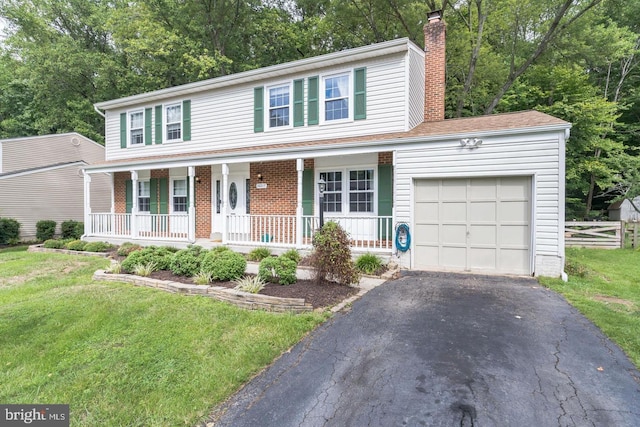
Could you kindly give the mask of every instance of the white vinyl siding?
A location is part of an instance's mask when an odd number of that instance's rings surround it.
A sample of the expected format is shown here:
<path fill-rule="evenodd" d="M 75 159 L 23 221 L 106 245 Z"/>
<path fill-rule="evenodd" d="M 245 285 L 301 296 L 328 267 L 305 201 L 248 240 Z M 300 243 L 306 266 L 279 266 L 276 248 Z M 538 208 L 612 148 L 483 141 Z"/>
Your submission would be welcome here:
<path fill-rule="evenodd" d="M 424 57 L 422 52 L 412 48 L 409 52 L 409 60 L 407 64 L 409 69 L 409 83 L 407 87 L 408 97 L 408 104 L 409 108 L 407 117 L 408 121 L 408 127 L 410 130 L 424 121 L 425 84 L 424 63 Z"/>

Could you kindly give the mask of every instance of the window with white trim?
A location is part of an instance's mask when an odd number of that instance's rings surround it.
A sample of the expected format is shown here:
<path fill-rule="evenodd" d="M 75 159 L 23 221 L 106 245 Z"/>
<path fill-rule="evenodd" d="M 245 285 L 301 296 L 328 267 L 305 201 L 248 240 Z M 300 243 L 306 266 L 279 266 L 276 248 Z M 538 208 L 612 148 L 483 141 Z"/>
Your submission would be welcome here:
<path fill-rule="evenodd" d="M 324 99 L 323 103 L 324 109 L 324 120 L 329 121 L 349 119 L 350 115 L 350 73 L 323 77 L 323 93 Z"/>
<path fill-rule="evenodd" d="M 283 86 L 272 87 L 268 89 L 268 110 L 269 128 L 286 127 L 290 125 L 290 85 L 281 85 Z"/>
<path fill-rule="evenodd" d="M 150 181 L 138 181 L 138 195 L 137 193 L 138 201 L 138 212 L 150 212 Z"/>
<path fill-rule="evenodd" d="M 333 172 L 324 172 L 320 173 L 320 178 L 324 180 L 326 183 L 324 194 L 324 212 L 335 212 L 339 213 L 342 212 L 342 191 L 343 187 L 342 182 L 342 171 L 335 171 Z"/>
<path fill-rule="evenodd" d="M 364 170 L 353 170 L 349 172 L 349 212 L 366 212 L 370 213 L 374 212 L 374 194 L 373 169 L 366 169 Z"/>
<path fill-rule="evenodd" d="M 139 110 L 137 111 L 133 111 L 128 113 L 129 133 L 129 146 L 138 145 L 144 145 L 144 110 Z"/>
<path fill-rule="evenodd" d="M 166 141 L 180 141 L 182 138 L 182 104 L 173 104 L 165 106 L 165 137 Z"/>
<path fill-rule="evenodd" d="M 184 179 L 176 179 L 172 180 L 172 189 L 171 193 L 172 197 L 171 205 L 173 213 L 183 212 L 187 212 L 188 202 L 187 192 L 187 188 L 188 182 L 186 178 Z"/>
<path fill-rule="evenodd" d="M 363 169 L 340 171 L 321 172 L 318 176 L 326 182 L 324 197 L 324 212 L 329 213 L 340 213 L 344 212 L 353 213 L 375 213 L 375 196 L 374 169 L 370 169 Z"/>

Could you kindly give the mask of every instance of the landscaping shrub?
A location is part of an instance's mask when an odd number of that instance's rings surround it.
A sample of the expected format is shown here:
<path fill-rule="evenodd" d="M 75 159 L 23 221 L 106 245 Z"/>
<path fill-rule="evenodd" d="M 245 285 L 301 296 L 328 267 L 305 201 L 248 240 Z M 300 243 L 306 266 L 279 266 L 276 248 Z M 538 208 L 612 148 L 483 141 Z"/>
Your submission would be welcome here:
<path fill-rule="evenodd" d="M 205 251 L 200 246 L 194 245 L 196 246 L 190 246 L 175 253 L 172 259 L 169 267 L 172 272 L 177 275 L 191 277 L 197 274 L 201 268 L 202 259 L 204 256 Z"/>
<path fill-rule="evenodd" d="M 372 275 L 382 268 L 382 260 L 377 255 L 369 253 L 360 255 L 356 260 L 355 263 L 356 268 L 361 272 Z"/>
<path fill-rule="evenodd" d="M 280 257 L 291 259 L 293 261 L 297 264 L 301 261 L 301 256 L 297 249 L 291 249 L 287 251 L 280 255 Z"/>
<path fill-rule="evenodd" d="M 118 247 L 117 254 L 120 256 L 127 256 L 132 252 L 143 249 L 140 245 L 129 242 L 125 242 Z"/>
<path fill-rule="evenodd" d="M 296 273 L 297 263 L 289 258 L 280 256 L 281 257 L 269 257 L 262 260 L 259 266 L 258 277 L 265 281 L 273 283 L 278 283 L 282 285 L 289 285 L 295 283 L 297 280 Z"/>
<path fill-rule="evenodd" d="M 253 249 L 249 252 L 247 256 L 248 260 L 253 261 L 261 261 L 265 258 L 271 256 L 271 250 L 265 247 L 261 247 Z"/>
<path fill-rule="evenodd" d="M 313 269 L 314 280 L 319 284 L 326 280 L 333 281 L 345 285 L 357 283 L 359 279 L 359 274 L 352 260 L 348 234 L 336 222 L 330 221 L 314 234 L 313 243 L 314 250 L 311 256 L 310 262 Z"/>
<path fill-rule="evenodd" d="M 219 250 L 217 248 L 206 253 L 202 261 L 202 270 L 207 273 L 210 273 L 212 280 L 218 280 L 223 281 L 234 280 L 242 276 L 245 271 L 247 262 L 244 256 L 228 249 L 224 250 Z"/>
<path fill-rule="evenodd" d="M 68 242 L 65 246 L 67 249 L 75 251 L 84 251 L 87 244 L 87 242 L 84 242 L 80 240 L 75 240 Z"/>
<path fill-rule="evenodd" d="M 195 284 L 200 285 L 209 285 L 212 281 L 213 280 L 210 273 L 201 270 L 193 276 L 193 280 Z"/>
<path fill-rule="evenodd" d="M 73 220 L 68 220 L 61 223 L 61 230 L 62 238 L 65 239 L 69 238 L 75 240 L 80 239 L 84 232 L 84 227 L 83 223 Z"/>
<path fill-rule="evenodd" d="M 14 242 L 19 242 L 20 238 L 20 224 L 17 220 L 9 218 L 0 218 L 0 244 L 11 244 Z"/>
<path fill-rule="evenodd" d="M 44 241 L 43 246 L 44 248 L 55 249 L 63 249 L 65 246 L 65 242 L 61 240 L 53 239 L 49 239 Z"/>
<path fill-rule="evenodd" d="M 36 223 L 36 236 L 37 240 L 41 241 L 45 241 L 53 238 L 55 234 L 56 226 L 56 222 L 52 220 L 41 220 Z"/>
<path fill-rule="evenodd" d="M 236 285 L 233 289 L 239 290 L 245 292 L 257 294 L 265 287 L 266 283 L 258 276 L 245 276 L 241 278 L 234 281 Z"/>
<path fill-rule="evenodd" d="M 97 241 L 95 242 L 90 242 L 85 245 L 84 250 L 88 252 L 105 252 L 111 249 L 112 249 L 113 246 L 105 242 Z"/>
<path fill-rule="evenodd" d="M 150 246 L 130 253 L 122 263 L 122 268 L 126 271 L 132 273 L 137 265 L 141 265 L 145 266 L 153 263 L 156 270 L 168 270 L 175 251 L 168 247 L 162 247 Z"/>

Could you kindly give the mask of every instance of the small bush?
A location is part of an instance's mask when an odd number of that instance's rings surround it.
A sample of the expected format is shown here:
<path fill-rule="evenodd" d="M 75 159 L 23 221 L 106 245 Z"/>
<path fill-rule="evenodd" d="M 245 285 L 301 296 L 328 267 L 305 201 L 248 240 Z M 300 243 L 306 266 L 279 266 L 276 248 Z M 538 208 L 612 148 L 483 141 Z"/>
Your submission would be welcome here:
<path fill-rule="evenodd" d="M 314 234 L 313 241 L 314 251 L 311 256 L 311 265 L 313 268 L 314 279 L 317 284 L 321 284 L 325 280 L 333 281 L 344 285 L 348 285 L 359 282 L 359 273 L 356 268 L 351 257 L 350 243 L 348 235 L 337 223 L 330 221 Z"/>
<path fill-rule="evenodd" d="M 239 290 L 245 292 L 256 294 L 260 292 L 264 288 L 266 284 L 259 276 L 245 276 L 241 278 L 234 281 L 236 285 L 233 289 Z"/>
<path fill-rule="evenodd" d="M 281 258 L 286 258 L 290 259 L 296 263 L 297 264 L 301 261 L 301 256 L 297 249 L 291 249 L 287 251 L 280 255 Z"/>
<path fill-rule="evenodd" d="M 201 270 L 201 271 L 197 273 L 193 276 L 193 280 L 195 284 L 200 285 L 207 285 L 211 283 L 213 279 L 210 273 Z"/>
<path fill-rule="evenodd" d="M 381 269 L 382 265 L 382 260 L 376 255 L 369 253 L 361 255 L 356 259 L 355 264 L 356 267 L 359 271 L 369 275 L 376 274 L 377 271 Z"/>
<path fill-rule="evenodd" d="M 69 238 L 75 240 L 80 239 L 84 231 L 84 227 L 83 223 L 73 220 L 69 220 L 61 223 L 61 230 L 62 238 L 65 239 Z"/>
<path fill-rule="evenodd" d="M 219 253 L 228 251 L 232 251 L 231 250 L 229 247 L 225 246 L 217 246 L 210 250 L 214 253 Z"/>
<path fill-rule="evenodd" d="M 122 271 L 122 264 L 119 262 L 112 262 L 112 263 L 108 269 L 106 271 L 107 273 L 116 274 L 120 274 Z"/>
<path fill-rule="evenodd" d="M 68 242 L 65 246 L 67 249 L 75 251 L 84 251 L 87 244 L 87 242 L 84 242 L 80 240 L 75 240 Z"/>
<path fill-rule="evenodd" d="M 36 237 L 38 241 L 45 241 L 53 238 L 55 234 L 56 228 L 56 222 L 52 220 L 41 220 L 36 223 Z"/>
<path fill-rule="evenodd" d="M 123 269 L 129 272 L 132 272 L 136 265 L 146 265 L 150 263 L 154 263 L 156 270 L 168 270 L 174 253 L 172 249 L 167 247 L 163 247 L 149 246 L 137 251 L 131 252 L 122 263 Z"/>
<path fill-rule="evenodd" d="M 265 258 L 271 256 L 271 251 L 269 248 L 263 247 L 258 247 L 260 248 L 256 248 L 249 252 L 247 256 L 248 260 L 253 261 L 261 261 Z"/>
<path fill-rule="evenodd" d="M 140 276 L 146 277 L 150 276 L 153 272 L 158 270 L 157 265 L 153 262 L 149 262 L 145 264 L 138 264 L 134 266 L 133 270 L 133 274 Z"/>
<path fill-rule="evenodd" d="M 172 272 L 177 275 L 191 277 L 200 271 L 202 259 L 205 251 L 199 246 L 191 246 L 186 249 L 181 250 L 175 253 L 170 263 L 169 267 Z"/>
<path fill-rule="evenodd" d="M 295 261 L 285 257 L 269 257 L 262 260 L 259 266 L 258 275 L 262 280 L 273 283 L 278 283 L 282 285 L 289 285 L 294 283 L 297 281 L 296 272 L 297 265 Z"/>
<path fill-rule="evenodd" d="M 45 241 L 44 240 L 43 246 L 44 248 L 55 249 L 62 249 L 66 246 L 65 245 L 64 241 L 55 239 L 49 239 Z"/>
<path fill-rule="evenodd" d="M 105 252 L 111 249 L 112 249 L 113 246 L 105 242 L 97 241 L 95 242 L 90 242 L 85 245 L 84 250 L 88 252 Z"/>
<path fill-rule="evenodd" d="M 228 249 L 226 250 L 213 250 L 206 253 L 202 262 L 202 270 L 211 274 L 212 279 L 223 281 L 234 280 L 242 276 L 245 272 L 247 260 L 242 255 Z"/>
<path fill-rule="evenodd" d="M 11 244 L 11 242 L 15 242 L 20 240 L 20 224 L 17 220 L 9 218 L 0 218 L 0 244 Z"/>
<path fill-rule="evenodd" d="M 142 248 L 140 245 L 129 242 L 125 242 L 118 247 L 117 254 L 120 256 L 127 256 L 131 253 L 138 250 L 141 250 Z"/>

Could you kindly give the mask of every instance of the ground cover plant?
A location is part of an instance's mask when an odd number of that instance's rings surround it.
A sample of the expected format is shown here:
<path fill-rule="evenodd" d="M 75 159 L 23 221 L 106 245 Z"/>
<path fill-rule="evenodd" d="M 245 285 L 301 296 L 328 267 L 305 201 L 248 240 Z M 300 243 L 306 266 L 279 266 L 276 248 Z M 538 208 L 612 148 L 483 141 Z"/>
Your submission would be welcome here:
<path fill-rule="evenodd" d="M 93 271 L 108 267 L 108 261 L 102 258 L 48 253 L 30 253 L 22 247 L 0 250 L 0 403 L 45 402 L 71 404 L 71 426 L 112 426 L 193 425 L 206 418 L 212 407 L 225 399 L 245 382 L 324 319 L 320 313 L 296 315 L 248 311 L 204 297 L 188 297 L 125 284 L 90 281 Z"/>
<path fill-rule="evenodd" d="M 640 297 L 640 252 L 627 249 L 606 250 L 596 249 L 567 248 L 566 253 L 567 261 L 565 269 L 569 276 L 567 284 L 558 279 L 540 278 L 541 283 L 561 294 L 624 350 L 634 364 L 640 369 Z"/>

